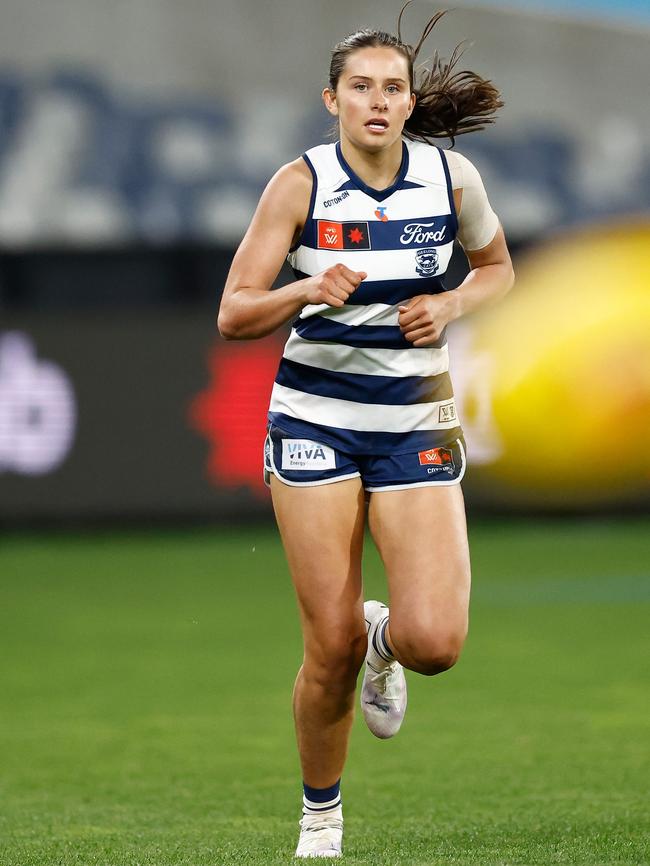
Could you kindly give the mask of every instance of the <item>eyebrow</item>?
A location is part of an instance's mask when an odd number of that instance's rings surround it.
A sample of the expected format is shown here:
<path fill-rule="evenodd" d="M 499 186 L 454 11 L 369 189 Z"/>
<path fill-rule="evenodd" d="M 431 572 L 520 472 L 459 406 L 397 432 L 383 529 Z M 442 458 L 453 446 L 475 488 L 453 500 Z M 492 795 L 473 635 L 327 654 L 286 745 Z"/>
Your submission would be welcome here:
<path fill-rule="evenodd" d="M 362 75 L 357 74 L 353 74 L 349 76 L 350 80 L 355 79 L 355 78 L 369 81 L 373 80 L 370 77 Z M 391 77 L 383 80 L 389 82 L 395 82 L 406 83 L 405 79 L 398 77 Z"/>

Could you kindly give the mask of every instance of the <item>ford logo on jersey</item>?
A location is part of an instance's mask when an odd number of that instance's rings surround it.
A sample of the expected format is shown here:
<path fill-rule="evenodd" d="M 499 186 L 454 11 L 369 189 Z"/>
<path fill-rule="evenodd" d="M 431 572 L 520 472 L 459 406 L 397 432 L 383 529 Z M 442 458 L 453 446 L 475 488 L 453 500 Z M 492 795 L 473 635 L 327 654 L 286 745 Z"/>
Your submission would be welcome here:
<path fill-rule="evenodd" d="M 431 228 L 436 224 L 434 222 L 424 223 L 415 222 L 405 225 L 403 233 L 400 237 L 400 242 L 404 245 L 408 245 L 412 243 L 421 244 L 442 242 L 445 238 L 447 226 L 445 224 L 439 229 L 432 231 L 426 231 Z"/>
<path fill-rule="evenodd" d="M 439 257 L 436 248 L 424 248 L 416 251 L 416 272 L 422 276 L 430 276 L 435 274 L 439 269 Z"/>

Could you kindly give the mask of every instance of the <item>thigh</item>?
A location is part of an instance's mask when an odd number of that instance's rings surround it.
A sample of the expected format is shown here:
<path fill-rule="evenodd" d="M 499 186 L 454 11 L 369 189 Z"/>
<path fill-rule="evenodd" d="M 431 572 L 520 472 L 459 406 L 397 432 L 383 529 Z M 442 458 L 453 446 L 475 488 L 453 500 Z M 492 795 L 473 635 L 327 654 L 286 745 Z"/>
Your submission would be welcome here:
<path fill-rule="evenodd" d="M 371 493 L 369 512 L 370 529 L 385 566 L 389 588 L 391 615 L 391 631 L 426 633 L 433 629 L 463 638 L 466 632 L 470 589 L 470 565 L 464 504 L 460 484 L 446 486 L 426 486 Z"/>
<path fill-rule="evenodd" d="M 275 513 L 298 601 L 306 649 L 326 648 L 326 643 L 346 644 L 366 631 L 363 615 L 361 564 L 365 519 L 364 492 L 359 478 L 316 486 L 297 487 L 286 485 L 274 476 L 270 483 Z"/>

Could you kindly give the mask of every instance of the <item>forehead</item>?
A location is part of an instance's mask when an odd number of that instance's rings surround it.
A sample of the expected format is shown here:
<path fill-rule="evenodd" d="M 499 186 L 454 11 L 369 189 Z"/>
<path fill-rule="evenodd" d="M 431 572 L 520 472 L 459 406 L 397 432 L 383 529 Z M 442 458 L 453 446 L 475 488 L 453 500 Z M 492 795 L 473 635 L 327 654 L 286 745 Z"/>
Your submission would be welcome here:
<path fill-rule="evenodd" d="M 387 47 L 367 47 L 356 50 L 348 56 L 344 70 L 345 77 L 349 78 L 356 75 L 371 78 L 401 78 L 408 81 L 409 77 L 407 60 L 402 53 L 393 48 Z"/>

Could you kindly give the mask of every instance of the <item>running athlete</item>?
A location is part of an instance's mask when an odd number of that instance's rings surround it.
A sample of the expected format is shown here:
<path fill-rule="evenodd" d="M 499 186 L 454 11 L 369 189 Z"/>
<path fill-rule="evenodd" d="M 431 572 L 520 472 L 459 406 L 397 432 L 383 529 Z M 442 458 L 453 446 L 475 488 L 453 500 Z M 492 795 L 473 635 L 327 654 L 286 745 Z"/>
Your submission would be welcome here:
<path fill-rule="evenodd" d="M 298 600 L 304 641 L 304 658 L 294 688 L 294 715 L 304 786 L 297 857 L 335 857 L 341 854 L 343 824 L 340 787 L 352 721 L 357 675 L 364 665 L 361 704 L 370 731 L 382 739 L 396 734 L 407 706 L 403 667 L 424 675 L 438 674 L 455 664 L 467 633 L 470 568 L 461 479 L 465 470 L 465 449 L 449 376 L 445 331 L 447 324 L 506 294 L 513 282 L 513 270 L 503 233 L 475 167 L 457 152 L 439 150 L 430 141 L 482 128 L 502 104 L 493 85 L 471 72 L 453 72 L 458 50 L 446 66 L 437 57 L 422 81 L 414 81 L 413 65 L 424 40 L 443 12 L 431 19 L 414 49 L 392 34 L 362 29 L 335 46 L 323 102 L 338 122 L 339 142 L 315 147 L 278 171 L 267 187 L 231 267 L 217 322 L 225 339 L 256 339 L 293 322 L 271 397 L 265 459 L 274 508 Z M 368 496 L 367 522 L 386 569 L 391 609 L 376 600 L 363 603 L 361 561 Z M 472 271 L 458 288 L 447 291 L 442 281 L 456 237 L 464 248 Z M 297 280 L 277 290 L 269 291 L 287 253 Z"/>

